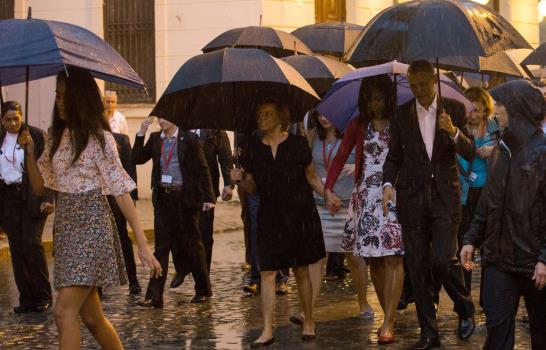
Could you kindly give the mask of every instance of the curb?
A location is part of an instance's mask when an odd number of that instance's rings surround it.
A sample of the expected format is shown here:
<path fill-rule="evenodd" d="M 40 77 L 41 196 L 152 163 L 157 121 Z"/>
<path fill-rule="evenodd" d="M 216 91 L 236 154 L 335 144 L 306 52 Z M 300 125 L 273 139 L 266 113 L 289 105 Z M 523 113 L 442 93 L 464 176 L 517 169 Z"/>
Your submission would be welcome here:
<path fill-rule="evenodd" d="M 214 232 L 215 234 L 231 232 L 244 229 L 242 225 L 233 225 L 232 227 L 225 229 L 215 230 Z M 0 248 L 0 259 L 5 259 L 10 258 L 10 251 L 9 246 L 5 246 Z M 46 241 L 42 241 L 42 246 L 44 247 L 45 253 L 51 253 L 53 249 L 53 242 L 50 240 Z M 152 229 L 145 229 L 144 232 L 148 242 L 153 242 L 155 235 L 155 231 Z M 129 236 L 134 243 L 136 240 L 133 231 L 129 231 Z"/>

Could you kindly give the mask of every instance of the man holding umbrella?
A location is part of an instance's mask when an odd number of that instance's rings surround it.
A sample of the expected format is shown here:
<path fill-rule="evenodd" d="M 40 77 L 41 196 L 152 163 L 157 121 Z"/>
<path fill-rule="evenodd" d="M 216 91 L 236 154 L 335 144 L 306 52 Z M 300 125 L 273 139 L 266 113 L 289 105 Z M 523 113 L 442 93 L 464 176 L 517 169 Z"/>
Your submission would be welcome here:
<path fill-rule="evenodd" d="M 465 107 L 459 102 L 446 98 L 438 99 L 435 88 L 437 81 L 433 66 L 427 61 L 416 61 L 408 68 L 408 78 L 411 90 L 416 97 L 400 107 L 398 114 L 391 124 L 391 139 L 388 155 L 383 168 L 384 177 L 383 204 L 385 213 L 389 202 L 395 201 L 394 186 L 397 190 L 397 205 L 400 222 L 403 228 L 403 238 L 409 265 L 410 278 L 415 291 L 416 307 L 421 330 L 421 339 L 414 345 L 413 349 L 432 349 L 440 346 L 436 315 L 433 300 L 433 286 L 430 267 L 440 279 L 455 305 L 455 310 L 459 316 L 459 336 L 462 340 L 470 337 L 474 329 L 474 306 L 469 292 L 464 285 L 462 269 L 457 257 L 457 230 L 461 215 L 459 180 L 456 162 L 456 153 L 467 159 L 472 159 L 474 147 L 471 139 L 465 135 L 466 122 Z"/>

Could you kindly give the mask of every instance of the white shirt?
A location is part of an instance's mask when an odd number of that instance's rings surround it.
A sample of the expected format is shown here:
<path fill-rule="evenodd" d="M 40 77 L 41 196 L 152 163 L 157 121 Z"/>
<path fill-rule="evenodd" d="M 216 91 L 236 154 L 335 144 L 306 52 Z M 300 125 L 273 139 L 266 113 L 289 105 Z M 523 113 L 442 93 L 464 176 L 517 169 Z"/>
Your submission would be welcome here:
<path fill-rule="evenodd" d="M 434 142 L 436 126 L 437 101 L 437 97 L 435 97 L 432 103 L 429 107 L 428 110 L 420 104 L 416 98 L 416 107 L 419 126 L 421 132 L 422 138 L 426 148 L 427 154 L 430 160 L 432 159 L 433 146 Z"/>
<path fill-rule="evenodd" d="M 6 132 L 5 137 L 0 149 L 1 152 L 0 157 L 0 177 L 6 185 L 21 183 L 23 174 L 24 152 L 23 148 L 17 144 L 18 133 L 14 133 Z"/>
<path fill-rule="evenodd" d="M 112 116 L 109 120 L 109 123 L 111 131 L 115 133 L 119 133 L 127 135 L 129 135 L 128 125 L 125 117 L 121 113 L 116 110 L 115 110 Z"/>
<path fill-rule="evenodd" d="M 201 137 L 201 129 L 193 129 L 190 131 L 196 134 L 200 137 Z"/>

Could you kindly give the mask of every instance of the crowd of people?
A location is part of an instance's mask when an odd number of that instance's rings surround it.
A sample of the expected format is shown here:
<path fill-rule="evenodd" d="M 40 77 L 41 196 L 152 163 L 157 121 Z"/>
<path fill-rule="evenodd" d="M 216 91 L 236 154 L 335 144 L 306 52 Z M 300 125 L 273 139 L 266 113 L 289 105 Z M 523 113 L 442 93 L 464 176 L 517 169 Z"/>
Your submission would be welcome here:
<path fill-rule="evenodd" d="M 192 303 L 207 303 L 213 292 L 210 280 L 215 202 L 230 200 L 237 186 L 245 229 L 246 259 L 250 264 L 250 279 L 243 289 L 251 295 L 261 294 L 263 329 L 251 348 L 265 347 L 275 342 L 273 323 L 275 296 L 285 294 L 290 268 L 296 281 L 301 311 L 291 316 L 289 321 L 300 326 L 304 343 L 318 338 L 313 311 L 320 294 L 326 260 L 341 261 L 346 258 L 356 292 L 361 319 L 377 317 L 367 298 L 368 270 L 384 317 L 377 331 L 379 345 L 396 343 L 396 311 L 414 299 L 421 333 L 414 349 L 439 348 L 440 338 L 436 314 L 439 288 L 443 285 L 459 318 L 458 337 L 464 340 L 473 335 L 475 307 L 471 295 L 475 249 L 481 253 L 480 305 L 487 316 L 485 349 L 511 349 L 514 345 L 514 319 L 522 295 L 529 315 L 532 349 L 546 349 L 546 139 L 543 129 L 546 107 L 544 95 L 527 81 L 512 81 L 488 91 L 475 87 L 464 92 L 475 108 L 468 112 L 462 103 L 437 96 L 435 68 L 427 60 L 411 63 L 407 76 L 414 99 L 397 107 L 396 90 L 389 75 L 379 75 L 363 79 L 358 98 L 359 114 L 341 131 L 316 111 L 311 111 L 306 128 L 291 128 L 293 119 L 284 100 L 270 99 L 262 101 L 256 111 L 257 131 L 239 136 L 240 149 L 235 149 L 237 168 L 226 131 L 204 129 L 186 130 L 158 117 L 160 130 L 145 137 L 154 117 L 147 118 L 141 125 L 131 149 L 126 119 L 116 110 L 117 94 L 109 90 L 102 96 L 90 73 L 72 67 L 58 75 L 52 125 L 47 132 L 23 123 L 21 105 L 13 100 L 1 104 L 0 156 L 0 223 L 9 240 L 15 280 L 20 296 L 14 313 L 43 312 L 52 306 L 52 294 L 41 236 L 47 216 L 54 211 L 54 288 L 58 291 L 54 311 L 61 348 L 78 348 L 80 343 L 80 318 L 103 348 L 123 349 L 119 336 L 102 312 L 100 289 L 129 283 L 129 294 L 140 295 L 132 242 L 127 231 L 127 222 L 136 236 L 137 256 L 151 271 L 144 298 L 137 305 L 161 309 L 171 253 L 176 273 L 169 286 L 176 289 L 190 272 L 196 284 Z M 136 166 L 152 160 L 151 186 L 154 211 L 154 254 L 149 248 L 135 211 L 136 191 Z"/>

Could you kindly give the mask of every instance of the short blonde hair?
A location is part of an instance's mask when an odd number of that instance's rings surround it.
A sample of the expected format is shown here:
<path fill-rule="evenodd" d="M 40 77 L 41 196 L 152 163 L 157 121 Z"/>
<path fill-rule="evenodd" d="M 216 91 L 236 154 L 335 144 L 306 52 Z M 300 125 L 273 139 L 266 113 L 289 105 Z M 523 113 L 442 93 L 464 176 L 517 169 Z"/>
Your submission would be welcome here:
<path fill-rule="evenodd" d="M 104 98 L 109 97 L 115 97 L 117 101 L 117 92 L 113 90 L 105 90 L 104 94 Z"/>
<path fill-rule="evenodd" d="M 493 114 L 494 104 L 493 98 L 491 96 L 486 90 L 480 87 L 470 87 L 464 91 L 464 95 L 472 102 L 481 102 L 485 106 L 484 115 L 484 119 L 488 119 Z"/>

